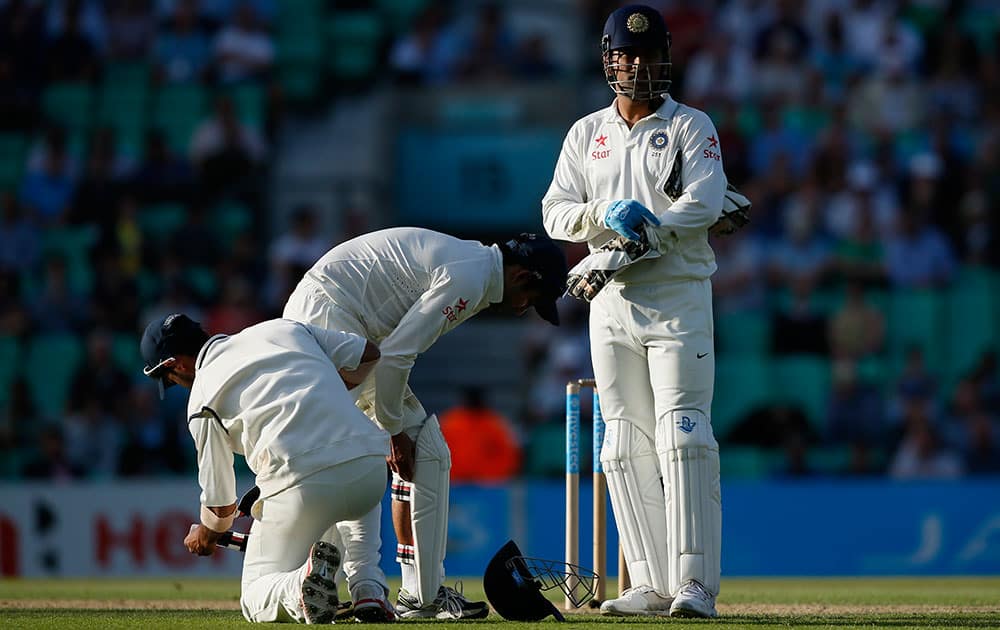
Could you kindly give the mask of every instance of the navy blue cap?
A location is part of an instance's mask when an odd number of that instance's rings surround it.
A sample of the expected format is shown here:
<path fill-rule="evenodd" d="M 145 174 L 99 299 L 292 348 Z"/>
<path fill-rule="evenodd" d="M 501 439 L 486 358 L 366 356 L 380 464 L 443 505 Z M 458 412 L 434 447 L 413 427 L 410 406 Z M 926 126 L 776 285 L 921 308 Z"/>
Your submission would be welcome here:
<path fill-rule="evenodd" d="M 141 354 L 145 364 L 143 370 L 144 375 L 156 380 L 159 387 L 160 399 L 164 397 L 165 388 L 174 384 L 167 379 L 163 368 L 165 362 L 175 357 L 178 347 L 186 341 L 188 346 L 192 345 L 207 336 L 199 324 L 182 313 L 174 313 L 153 321 L 148 325 L 143 334 L 140 345 Z"/>
<path fill-rule="evenodd" d="M 616 10 L 609 15 L 605 25 L 602 40 L 602 52 L 631 47 L 661 49 L 670 49 L 670 37 L 661 13 L 654 8 L 644 5 L 629 5 Z"/>
<path fill-rule="evenodd" d="M 530 233 L 522 233 L 517 237 L 506 242 L 503 247 L 513 256 L 513 261 L 534 272 L 542 287 L 542 294 L 533 305 L 537 313 L 544 319 L 554 325 L 559 325 L 559 317 L 556 302 L 565 292 L 568 269 L 565 256 L 561 248 L 551 239 L 546 236 Z"/>

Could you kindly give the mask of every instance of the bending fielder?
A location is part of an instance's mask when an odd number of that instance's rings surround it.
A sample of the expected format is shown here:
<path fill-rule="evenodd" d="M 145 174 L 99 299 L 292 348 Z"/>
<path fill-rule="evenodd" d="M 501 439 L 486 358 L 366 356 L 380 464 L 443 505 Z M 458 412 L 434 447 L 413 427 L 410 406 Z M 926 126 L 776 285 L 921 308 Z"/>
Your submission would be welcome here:
<path fill-rule="evenodd" d="M 359 389 L 358 406 L 391 435 L 392 499 L 393 520 L 398 542 L 396 558 L 401 565 L 403 582 L 395 608 L 401 618 L 483 618 L 490 612 L 485 602 L 472 602 L 443 584 L 448 511 L 450 454 L 435 416 L 427 414 L 406 383 L 416 357 L 432 345 L 436 339 L 490 305 L 520 315 L 533 306 L 546 321 L 559 324 L 555 303 L 565 290 L 566 262 L 561 250 L 548 238 L 525 234 L 506 243 L 489 246 L 418 228 L 395 228 L 361 236 L 333 248 L 308 271 L 286 303 L 284 317 L 328 329 L 353 332 L 379 344 L 381 360 Z M 379 505 L 362 519 L 338 525 L 346 550 L 345 571 L 353 598 L 359 589 L 369 598 L 389 595 L 384 575 L 379 568 Z"/>
<path fill-rule="evenodd" d="M 233 453 L 244 454 L 261 493 L 250 509 L 254 518 L 244 559 L 240 603 L 245 618 L 250 622 L 295 621 L 330 624 L 337 614 L 338 602 L 334 577 L 340 565 L 340 553 L 331 540 L 337 521 L 360 517 L 378 504 L 385 490 L 388 437 L 357 410 L 347 389 L 360 383 L 379 357 L 377 348 L 360 336 L 285 320 L 271 320 L 246 329 L 237 334 L 208 337 L 199 325 L 183 314 L 173 314 L 148 324 L 141 342 L 145 375 L 156 380 L 161 390 L 176 383 L 190 389 L 187 421 L 196 446 L 201 492 L 200 522 L 183 541 L 191 553 L 210 555 L 235 518 L 237 509 Z M 360 619 L 370 619 L 370 609 L 354 610 Z"/>

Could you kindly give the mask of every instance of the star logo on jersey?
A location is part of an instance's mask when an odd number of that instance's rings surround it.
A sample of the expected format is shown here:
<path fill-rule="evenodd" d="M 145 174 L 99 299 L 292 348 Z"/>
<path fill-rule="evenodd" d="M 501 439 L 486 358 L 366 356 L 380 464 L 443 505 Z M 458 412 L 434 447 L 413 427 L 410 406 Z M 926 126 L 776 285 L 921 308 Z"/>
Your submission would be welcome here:
<path fill-rule="evenodd" d="M 708 136 L 707 140 L 709 143 L 710 148 L 717 148 L 718 146 L 718 141 L 715 137 L 714 135 L 709 137 Z"/>
<path fill-rule="evenodd" d="M 603 135 L 596 137 L 595 141 L 598 146 L 606 147 L 607 136 L 602 134 Z"/>
<path fill-rule="evenodd" d="M 468 302 L 467 300 L 460 298 L 455 306 L 456 312 L 460 313 L 465 310 L 466 310 Z"/>

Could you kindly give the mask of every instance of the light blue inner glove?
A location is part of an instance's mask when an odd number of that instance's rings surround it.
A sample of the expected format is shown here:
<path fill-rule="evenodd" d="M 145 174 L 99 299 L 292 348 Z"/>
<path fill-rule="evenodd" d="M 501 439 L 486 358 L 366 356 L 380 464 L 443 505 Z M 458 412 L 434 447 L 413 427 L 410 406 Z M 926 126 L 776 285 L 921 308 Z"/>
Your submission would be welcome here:
<path fill-rule="evenodd" d="M 607 209 L 604 218 L 605 226 L 631 240 L 640 240 L 641 236 L 636 230 L 646 223 L 656 226 L 660 226 L 660 221 L 650 210 L 634 199 L 624 199 L 612 202 Z"/>

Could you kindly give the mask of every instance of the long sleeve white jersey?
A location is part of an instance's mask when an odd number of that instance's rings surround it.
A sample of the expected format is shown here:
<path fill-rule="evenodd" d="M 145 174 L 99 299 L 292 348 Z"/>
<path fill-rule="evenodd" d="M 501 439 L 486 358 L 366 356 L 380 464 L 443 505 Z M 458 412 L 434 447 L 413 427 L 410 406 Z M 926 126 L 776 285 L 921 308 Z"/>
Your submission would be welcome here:
<path fill-rule="evenodd" d="M 499 248 L 419 228 L 393 228 L 364 235 L 341 244 L 331 250 L 306 273 L 299 288 L 323 292 L 341 316 L 338 324 L 379 344 L 381 357 L 374 370 L 375 402 L 375 420 L 393 435 L 402 429 L 403 398 L 410 372 L 417 356 L 428 349 L 439 337 L 480 311 L 503 299 L 503 260 Z"/>
<path fill-rule="evenodd" d="M 666 251 L 664 256 L 637 263 L 617 276 L 612 282 L 641 283 L 708 278 L 716 269 L 714 254 L 708 243 L 708 229 L 721 215 L 727 185 L 716 128 L 705 113 L 678 103 L 668 96 L 661 107 L 629 129 L 614 103 L 577 121 L 570 129 L 564 141 L 551 184 L 542 202 L 543 219 L 546 230 L 553 239 L 588 243 L 591 251 L 618 235 L 604 225 L 603 218 L 610 203 L 620 199 L 635 199 L 651 210 L 662 221 L 658 233 Z"/>
<path fill-rule="evenodd" d="M 358 410 L 338 373 L 339 368 L 356 369 L 364 351 L 365 339 L 355 334 L 328 330 L 279 318 L 258 324 L 231 336 L 217 334 L 204 345 L 196 360 L 196 370 L 188 405 L 189 430 L 196 444 L 202 505 L 227 506 L 237 501 L 232 453 L 244 454 L 264 498 L 293 485 L 299 480 L 322 469 L 368 455 L 388 455 L 388 436 Z"/>

